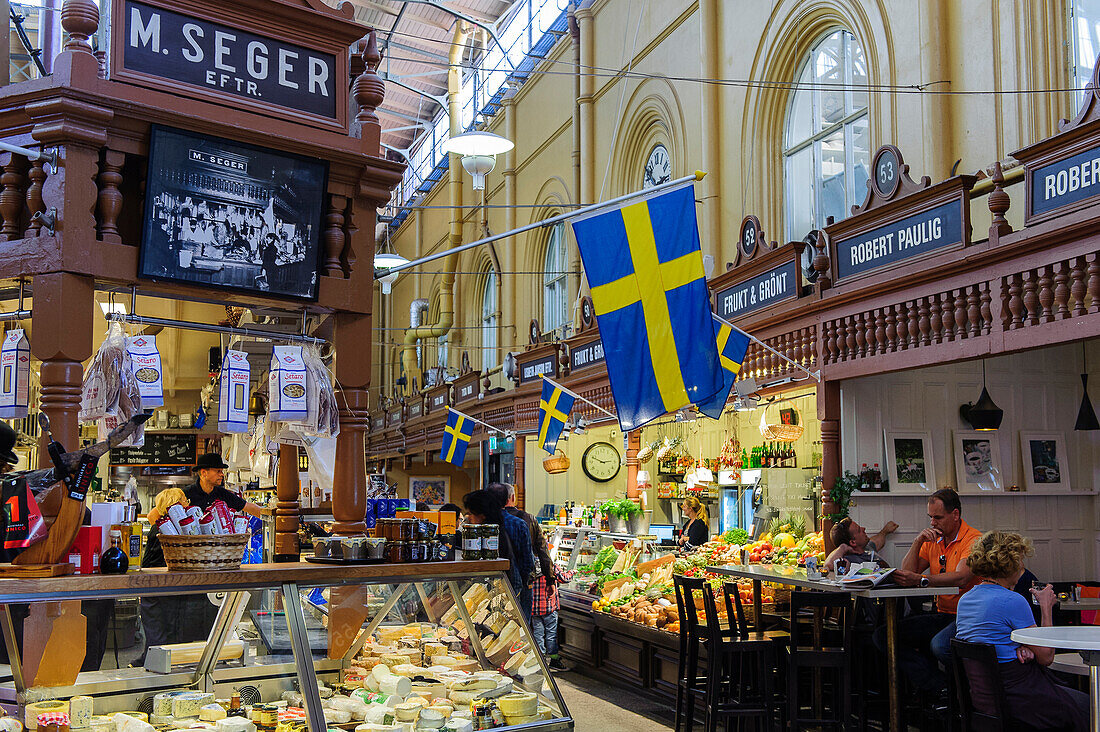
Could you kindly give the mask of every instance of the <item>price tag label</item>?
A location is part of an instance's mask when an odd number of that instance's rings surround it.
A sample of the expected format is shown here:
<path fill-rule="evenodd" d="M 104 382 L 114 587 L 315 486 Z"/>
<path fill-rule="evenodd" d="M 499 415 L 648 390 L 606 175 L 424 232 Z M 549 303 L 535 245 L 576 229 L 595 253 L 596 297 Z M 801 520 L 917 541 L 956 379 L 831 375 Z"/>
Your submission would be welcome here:
<path fill-rule="evenodd" d="M 645 535 L 637 535 L 636 538 L 638 542 L 655 541 L 659 538 L 655 535 L 647 534 Z"/>

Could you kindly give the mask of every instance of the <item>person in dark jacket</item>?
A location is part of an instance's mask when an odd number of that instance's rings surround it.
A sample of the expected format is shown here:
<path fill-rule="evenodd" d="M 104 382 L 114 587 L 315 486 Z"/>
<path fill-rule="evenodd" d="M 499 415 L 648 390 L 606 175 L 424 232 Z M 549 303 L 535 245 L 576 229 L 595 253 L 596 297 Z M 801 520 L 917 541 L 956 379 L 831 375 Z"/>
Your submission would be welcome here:
<path fill-rule="evenodd" d="M 522 612 L 525 619 L 530 617 L 532 597 L 529 581 L 535 569 L 534 556 L 532 552 L 529 528 L 522 520 L 505 511 L 503 505 L 495 494 L 483 489 L 467 493 L 463 498 L 467 524 L 496 524 L 499 528 L 499 557 L 510 560 L 509 581 L 520 602 Z"/>

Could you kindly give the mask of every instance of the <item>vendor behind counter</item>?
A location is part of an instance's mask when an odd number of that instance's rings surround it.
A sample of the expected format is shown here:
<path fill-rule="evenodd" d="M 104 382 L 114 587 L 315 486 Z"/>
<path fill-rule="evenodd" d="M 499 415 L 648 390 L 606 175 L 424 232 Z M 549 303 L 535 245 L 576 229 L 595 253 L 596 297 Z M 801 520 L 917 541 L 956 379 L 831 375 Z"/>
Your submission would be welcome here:
<path fill-rule="evenodd" d="M 151 527 L 141 563 L 142 568 L 163 567 L 165 563 L 156 522 L 166 515 L 172 505 L 196 506 L 205 511 L 216 501 L 221 500 L 232 510 L 245 512 L 254 516 L 261 516 L 261 507 L 224 488 L 224 472 L 228 467 L 217 453 L 207 453 L 199 457 L 194 469 L 195 481 L 184 489 L 169 488 L 157 495 L 155 505 L 147 515 Z M 176 597 L 154 597 L 140 599 L 141 618 L 146 644 L 141 658 L 135 665 L 142 664 L 149 647 L 154 646 L 205 640 L 216 618 L 218 608 L 207 599 L 205 594 Z"/>

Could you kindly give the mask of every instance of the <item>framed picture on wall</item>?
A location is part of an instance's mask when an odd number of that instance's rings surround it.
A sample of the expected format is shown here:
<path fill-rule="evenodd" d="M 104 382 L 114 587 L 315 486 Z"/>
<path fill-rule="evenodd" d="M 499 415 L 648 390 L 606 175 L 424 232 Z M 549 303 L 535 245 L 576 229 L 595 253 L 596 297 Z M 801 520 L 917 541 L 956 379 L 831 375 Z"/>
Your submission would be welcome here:
<path fill-rule="evenodd" d="M 1071 488 L 1068 470 L 1068 455 L 1065 445 L 1064 433 L 1059 432 L 1021 432 L 1020 436 L 1025 488 L 1030 492 L 1049 492 L 1067 490 Z"/>
<path fill-rule="evenodd" d="M 884 430 L 887 457 L 886 461 L 890 492 L 932 492 L 937 489 L 930 431 L 906 431 Z"/>
<path fill-rule="evenodd" d="M 410 497 L 414 506 L 421 501 L 437 508 L 449 501 L 449 488 L 450 478 L 445 476 L 412 476 L 410 480 Z"/>
<path fill-rule="evenodd" d="M 995 432 L 968 430 L 954 430 L 954 455 L 958 493 L 974 493 L 984 491 L 1003 491 L 1005 486 L 1003 465 Z"/>

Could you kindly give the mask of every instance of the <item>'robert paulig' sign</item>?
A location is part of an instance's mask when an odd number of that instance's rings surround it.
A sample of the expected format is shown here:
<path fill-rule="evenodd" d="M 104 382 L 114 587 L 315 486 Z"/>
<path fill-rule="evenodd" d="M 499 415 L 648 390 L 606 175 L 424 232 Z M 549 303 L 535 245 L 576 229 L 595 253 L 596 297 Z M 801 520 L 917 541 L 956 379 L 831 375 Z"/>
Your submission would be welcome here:
<path fill-rule="evenodd" d="M 1100 147 L 1094 147 L 1070 157 L 1038 168 L 1030 173 L 1030 188 L 1028 200 L 1030 205 L 1030 215 L 1036 215 L 1046 213 L 1078 201 L 1100 194 Z"/>
<path fill-rule="evenodd" d="M 752 277 L 719 292 L 716 296 L 716 311 L 719 316 L 725 318 L 736 318 L 786 299 L 797 296 L 798 281 L 797 262 L 793 259 L 777 267 Z"/>
<path fill-rule="evenodd" d="M 131 0 L 124 2 L 123 34 L 123 69 L 200 87 L 213 92 L 250 99 L 336 120 L 336 58 L 331 54 L 320 53 L 295 45 Z"/>
<path fill-rule="evenodd" d="M 952 201 L 875 229 L 835 242 L 837 277 L 838 281 L 941 248 L 962 243 L 962 202 Z"/>

